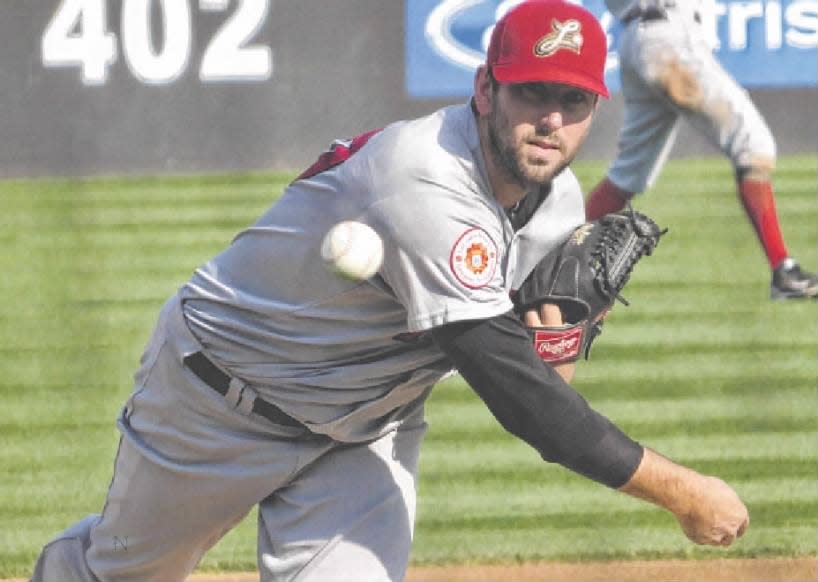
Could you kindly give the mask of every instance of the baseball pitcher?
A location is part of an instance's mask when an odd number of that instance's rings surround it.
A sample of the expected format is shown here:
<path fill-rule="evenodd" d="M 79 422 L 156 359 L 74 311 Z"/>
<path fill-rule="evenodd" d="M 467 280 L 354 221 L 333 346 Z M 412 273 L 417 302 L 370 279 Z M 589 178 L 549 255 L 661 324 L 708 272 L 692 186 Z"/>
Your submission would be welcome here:
<path fill-rule="evenodd" d="M 566 243 L 584 223 L 582 193 L 569 165 L 589 130 L 604 84 L 605 36 L 594 16 L 582 8 L 564 0 L 531 0 L 510 11 L 496 26 L 485 65 L 476 72 L 473 99 L 348 140 L 341 140 L 289 186 L 277 202 L 218 255 L 201 266 L 162 309 L 135 376 L 134 389 L 117 419 L 122 438 L 104 508 L 68 528 L 43 548 L 32 581 L 168 582 L 185 580 L 205 553 L 253 508 L 258 506 L 258 568 L 262 582 L 382 582 L 403 580 L 408 563 L 414 523 L 419 449 L 425 432 L 424 404 L 435 383 L 457 369 L 505 428 L 534 447 L 545 458 L 608 486 L 651 501 L 676 514 L 684 533 L 697 543 L 730 545 L 748 525 L 747 509 L 727 483 L 679 466 L 633 440 L 591 407 L 566 381 L 575 362 L 569 357 L 552 360 L 533 336 L 578 324 L 567 304 L 587 301 L 576 289 L 551 285 L 542 260 L 568 265 L 577 254 Z M 660 233 L 637 216 L 624 216 L 585 240 L 611 248 L 611 262 L 584 260 L 583 269 L 612 303 L 634 262 L 653 249 Z M 325 232 L 347 219 L 368 225 L 383 239 L 383 266 L 365 281 L 349 280 L 326 268 L 320 251 Z M 521 288 L 526 303 L 514 304 Z M 128 539 L 127 552 L 115 540 Z"/>

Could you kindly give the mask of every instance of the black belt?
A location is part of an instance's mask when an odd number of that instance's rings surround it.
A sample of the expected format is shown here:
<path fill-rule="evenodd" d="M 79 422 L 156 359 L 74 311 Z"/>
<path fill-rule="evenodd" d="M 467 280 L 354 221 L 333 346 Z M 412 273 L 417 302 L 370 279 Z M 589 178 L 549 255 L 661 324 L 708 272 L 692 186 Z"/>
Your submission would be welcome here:
<path fill-rule="evenodd" d="M 206 384 L 225 397 L 230 387 L 231 378 L 214 364 L 201 352 L 196 352 L 184 358 L 183 362 L 190 370 Z M 287 426 L 305 428 L 301 423 L 287 414 L 275 405 L 259 398 L 255 398 L 251 411 L 262 416 L 274 423 Z"/>

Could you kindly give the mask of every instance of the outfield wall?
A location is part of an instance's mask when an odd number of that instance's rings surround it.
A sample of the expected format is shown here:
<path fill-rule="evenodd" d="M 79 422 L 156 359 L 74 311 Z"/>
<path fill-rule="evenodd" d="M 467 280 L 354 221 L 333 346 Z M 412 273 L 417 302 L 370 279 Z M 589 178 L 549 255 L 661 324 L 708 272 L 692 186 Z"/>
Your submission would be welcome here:
<path fill-rule="evenodd" d="M 333 138 L 346 136 L 399 119 L 424 114 L 443 104 L 461 101 L 464 96 L 410 97 L 407 88 L 407 28 L 411 6 L 444 0 L 121 0 L 5 0 L 0 3 L 0 35 L 4 47 L 0 54 L 0 177 L 217 172 L 301 168 L 313 160 Z M 754 88 L 753 95 L 777 137 L 781 153 L 815 152 L 818 133 L 818 93 L 814 87 Z M 604 107 L 583 154 L 585 158 L 611 158 L 621 114 L 621 100 L 617 94 Z M 674 152 L 678 156 L 709 154 L 715 151 L 685 129 Z M 804 35 L 811 43 L 811 19 Z"/>

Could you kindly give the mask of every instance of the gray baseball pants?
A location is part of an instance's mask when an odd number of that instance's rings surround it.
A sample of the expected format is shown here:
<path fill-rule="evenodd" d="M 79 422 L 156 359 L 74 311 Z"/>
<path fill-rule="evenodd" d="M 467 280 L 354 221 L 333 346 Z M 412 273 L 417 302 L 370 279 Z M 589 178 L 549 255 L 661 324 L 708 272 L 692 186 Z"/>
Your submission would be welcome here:
<path fill-rule="evenodd" d="M 257 559 L 261 582 L 381 582 L 402 580 L 408 563 L 415 512 L 415 479 L 420 444 L 426 429 L 421 410 L 395 431 L 369 443 L 345 444 L 292 427 L 276 425 L 249 411 L 245 401 L 238 407 L 203 382 L 181 363 L 185 356 L 203 349 L 186 327 L 176 299 L 166 304 L 135 376 L 135 388 L 118 418 L 121 439 L 109 492 L 101 514 L 89 516 L 64 531 L 42 549 L 31 582 L 181 582 L 191 573 L 207 550 L 258 505 Z"/>

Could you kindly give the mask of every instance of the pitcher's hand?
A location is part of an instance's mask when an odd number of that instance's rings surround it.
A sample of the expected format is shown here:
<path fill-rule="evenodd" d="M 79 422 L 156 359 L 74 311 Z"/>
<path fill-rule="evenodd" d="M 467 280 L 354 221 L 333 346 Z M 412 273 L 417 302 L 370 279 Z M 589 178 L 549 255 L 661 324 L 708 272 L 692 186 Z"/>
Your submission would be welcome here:
<path fill-rule="evenodd" d="M 688 538 L 699 544 L 728 546 L 743 535 L 749 525 L 749 516 L 747 508 L 732 488 L 722 480 L 716 477 L 701 475 L 699 488 L 692 496 L 690 507 L 688 511 L 676 514 L 677 519 Z"/>

